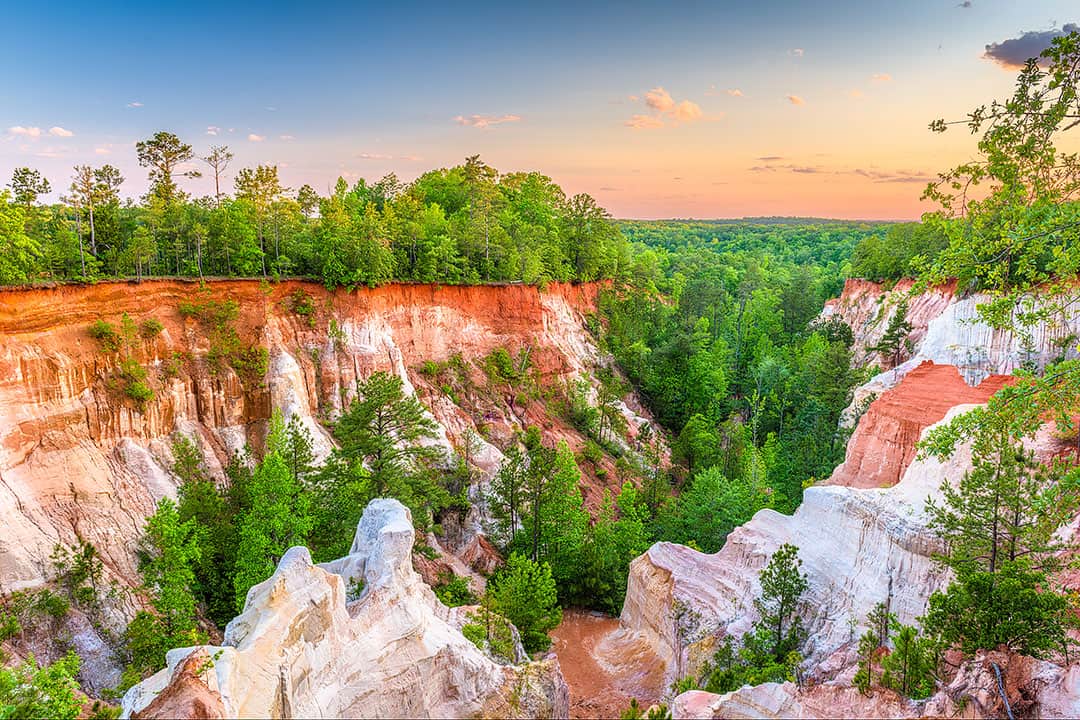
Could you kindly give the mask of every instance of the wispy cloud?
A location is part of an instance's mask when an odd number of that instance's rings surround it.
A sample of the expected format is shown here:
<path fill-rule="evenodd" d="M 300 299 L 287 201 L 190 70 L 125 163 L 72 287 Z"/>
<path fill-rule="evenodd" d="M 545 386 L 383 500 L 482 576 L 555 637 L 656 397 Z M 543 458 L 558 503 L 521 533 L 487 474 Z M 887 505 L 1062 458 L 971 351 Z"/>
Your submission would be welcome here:
<path fill-rule="evenodd" d="M 971 0 L 965 0 L 956 6 L 962 8 L 969 9 L 973 7 L 973 4 Z"/>
<path fill-rule="evenodd" d="M 794 48 L 789 51 L 789 55 L 793 57 L 797 57 L 802 58 L 805 54 L 804 48 Z"/>
<path fill-rule="evenodd" d="M 664 121 L 660 118 L 652 115 L 636 114 L 624 123 L 625 126 L 637 129 L 654 129 L 664 127 Z"/>
<path fill-rule="evenodd" d="M 997 43 L 986 44 L 983 57 L 996 63 L 1007 70 L 1015 70 L 1023 67 L 1027 60 L 1038 57 L 1046 49 L 1050 46 L 1054 38 L 1080 30 L 1080 25 L 1073 23 L 1067 23 L 1060 29 L 1054 29 L 1043 31 L 1028 31 L 1015 38 L 1007 39 Z"/>
<path fill-rule="evenodd" d="M 207 126 L 205 134 L 209 136 L 217 136 L 221 132 L 221 128 L 217 126 Z"/>
<path fill-rule="evenodd" d="M 726 91 L 729 96 L 736 97 L 743 97 L 744 93 L 738 88 L 733 88 Z"/>
<path fill-rule="evenodd" d="M 366 160 L 379 161 L 396 160 L 410 162 L 415 162 L 423 159 L 419 156 L 411 154 L 397 155 L 383 153 L 361 152 L 356 155 L 357 159 Z"/>
<path fill-rule="evenodd" d="M 769 156 L 762 156 L 757 158 L 758 161 L 765 162 L 774 162 L 779 161 L 785 159 L 781 156 L 771 155 Z"/>
<path fill-rule="evenodd" d="M 290 134 L 281 134 L 283 135 L 279 135 L 279 139 L 287 142 L 295 140 L 295 136 L 294 136 Z"/>
<path fill-rule="evenodd" d="M 143 107 L 143 103 L 138 101 L 134 101 L 126 104 L 127 109 L 128 108 L 139 108 Z"/>
<path fill-rule="evenodd" d="M 793 104 L 791 105 L 801 106 L 806 104 L 805 100 L 799 95 L 789 94 L 785 96 L 789 103 Z"/>
<path fill-rule="evenodd" d="M 95 154 L 100 155 L 107 155 L 111 154 L 111 149 L 106 146 L 99 146 L 94 149 Z"/>
<path fill-rule="evenodd" d="M 860 99 L 864 97 L 864 93 L 860 90 L 854 89 L 849 92 L 849 97 L 856 99 Z"/>
<path fill-rule="evenodd" d="M 252 133 L 247 136 L 248 140 L 252 142 L 261 142 L 265 140 L 265 136 Z"/>
<path fill-rule="evenodd" d="M 767 156 L 757 159 L 767 164 L 750 167 L 749 171 L 757 173 L 781 173 L 785 172 L 804 175 L 811 175 L 824 174 L 854 176 L 864 178 L 875 183 L 911 183 L 924 184 L 934 178 L 930 174 L 922 171 L 909 170 L 903 169 L 891 171 L 887 171 L 874 168 L 836 169 L 818 165 L 803 165 L 791 163 L 777 164 L 769 161 L 783 159 L 775 156 Z"/>
<path fill-rule="evenodd" d="M 890 74 L 886 73 L 877 73 L 871 76 L 871 81 L 877 83 L 884 83 L 891 82 L 893 78 Z"/>
<path fill-rule="evenodd" d="M 49 129 L 49 134 L 56 137 L 67 138 L 73 137 L 74 133 L 69 130 L 59 126 L 54 126 Z"/>
<path fill-rule="evenodd" d="M 42 133 L 41 128 L 37 127 L 23 126 L 13 126 L 8 128 L 8 134 L 15 136 L 20 136 L 34 138 L 40 137 L 41 133 Z"/>
<path fill-rule="evenodd" d="M 523 119 L 520 115 L 512 114 L 494 115 L 478 114 L 474 114 L 469 116 L 458 115 L 453 119 L 459 125 L 483 129 L 506 123 L 514 123 L 519 122 Z"/>

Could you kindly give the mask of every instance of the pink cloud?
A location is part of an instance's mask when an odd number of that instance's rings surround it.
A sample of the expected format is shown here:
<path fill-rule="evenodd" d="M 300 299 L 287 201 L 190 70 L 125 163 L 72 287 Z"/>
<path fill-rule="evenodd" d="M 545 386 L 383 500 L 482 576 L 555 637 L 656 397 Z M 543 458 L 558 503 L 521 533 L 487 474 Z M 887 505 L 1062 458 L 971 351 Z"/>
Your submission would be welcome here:
<path fill-rule="evenodd" d="M 649 115 L 635 114 L 623 124 L 634 129 L 654 129 L 664 127 L 664 123 L 661 118 Z"/>
<path fill-rule="evenodd" d="M 689 100 L 683 100 L 676 105 L 672 112 L 673 116 L 678 120 L 682 122 L 690 122 L 699 119 L 703 116 L 703 112 L 699 105 Z"/>
<path fill-rule="evenodd" d="M 668 92 L 662 87 L 657 87 L 648 91 L 645 95 L 645 101 L 647 106 L 662 113 L 671 112 L 675 106 L 675 101 Z"/>
<path fill-rule="evenodd" d="M 7 129 L 10 135 L 21 136 L 35 138 L 40 137 L 42 130 L 38 127 L 17 126 L 13 126 Z"/>
<path fill-rule="evenodd" d="M 875 73 L 871 78 L 872 81 L 876 83 L 882 83 L 889 82 L 893 79 L 891 75 L 887 73 Z"/>
<path fill-rule="evenodd" d="M 787 94 L 786 98 L 790 103 L 794 105 L 799 106 L 805 105 L 805 100 L 800 96 L 792 94 Z"/>
<path fill-rule="evenodd" d="M 479 114 L 474 114 L 467 117 L 460 115 L 455 117 L 454 120 L 459 125 L 472 127 L 482 129 L 505 123 L 521 122 L 522 117 L 515 114 L 506 114 L 498 116 Z"/>
<path fill-rule="evenodd" d="M 54 126 L 49 129 L 49 134 L 56 137 L 69 138 L 74 136 L 73 132 L 69 130 L 59 126 Z"/>

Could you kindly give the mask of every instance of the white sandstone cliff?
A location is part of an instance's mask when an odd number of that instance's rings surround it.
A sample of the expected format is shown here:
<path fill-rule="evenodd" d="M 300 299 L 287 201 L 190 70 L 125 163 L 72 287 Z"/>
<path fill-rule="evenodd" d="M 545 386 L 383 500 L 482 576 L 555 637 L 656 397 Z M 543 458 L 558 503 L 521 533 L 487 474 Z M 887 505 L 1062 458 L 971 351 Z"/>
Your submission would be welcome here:
<path fill-rule="evenodd" d="M 168 653 L 168 667 L 128 691 L 123 700 L 124 717 L 175 717 L 202 709 L 217 717 L 295 717 L 318 718 L 357 717 L 565 717 L 568 712 L 568 692 L 556 659 L 511 666 L 497 664 L 466 639 L 450 621 L 450 613 L 411 567 L 414 532 L 408 510 L 395 500 L 373 500 L 364 511 L 349 555 L 333 562 L 313 566 L 307 548 L 295 547 L 286 552 L 273 576 L 249 590 L 244 611 L 227 626 L 223 647 L 179 648 Z M 361 580 L 364 585 L 358 600 L 347 601 L 347 587 Z"/>

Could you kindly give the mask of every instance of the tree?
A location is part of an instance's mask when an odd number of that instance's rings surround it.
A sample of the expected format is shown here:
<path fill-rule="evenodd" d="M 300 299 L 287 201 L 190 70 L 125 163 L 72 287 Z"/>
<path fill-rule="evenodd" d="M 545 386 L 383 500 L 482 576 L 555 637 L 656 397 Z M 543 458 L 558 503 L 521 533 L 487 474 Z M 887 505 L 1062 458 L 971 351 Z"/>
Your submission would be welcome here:
<path fill-rule="evenodd" d="M 531 653 L 545 648 L 551 643 L 547 633 L 559 625 L 563 615 L 557 604 L 557 592 L 550 565 L 546 563 L 537 563 L 518 553 L 512 553 L 504 569 L 492 579 L 488 590 L 494 611 L 504 616 L 519 630 L 524 648 Z"/>
<path fill-rule="evenodd" d="M 496 527 L 496 536 L 504 547 L 516 547 L 516 538 L 521 519 L 522 508 L 524 501 L 524 488 L 527 469 L 527 459 L 516 443 L 505 452 L 503 461 L 491 482 L 485 500 Z"/>
<path fill-rule="evenodd" d="M 27 282 L 34 273 L 41 256 L 41 247 L 39 241 L 27 233 L 27 210 L 20 204 L 11 202 L 11 196 L 6 189 L 0 192 L 0 284 L 13 284 Z"/>
<path fill-rule="evenodd" d="M 40 666 L 32 655 L 16 667 L 0 667 L 0 718 L 51 718 L 57 720 L 74 720 L 81 715 L 83 705 L 76 678 L 80 665 L 79 657 L 73 652 L 69 652 L 66 656 L 51 665 Z"/>
<path fill-rule="evenodd" d="M 14 194 L 14 201 L 22 206 L 28 211 L 36 203 L 40 195 L 48 194 L 51 190 L 51 186 L 48 180 L 42 176 L 38 170 L 27 167 L 19 167 L 14 170 L 12 179 L 8 186 Z"/>
<path fill-rule="evenodd" d="M 266 275 L 264 227 L 266 217 L 271 207 L 286 190 L 280 184 L 277 166 L 260 165 L 253 169 L 249 168 L 241 169 L 235 179 L 237 198 L 251 203 L 255 213 L 259 243 L 263 256 L 263 275 Z M 277 257 L 279 248 L 275 246 L 275 257 Z"/>
<path fill-rule="evenodd" d="M 887 327 L 878 343 L 866 349 L 872 352 L 878 353 L 886 357 L 894 368 L 900 364 L 903 353 L 910 350 L 910 342 L 908 338 L 912 330 L 912 325 L 907 319 L 908 303 L 905 297 L 898 302 L 890 319 Z"/>
<path fill-rule="evenodd" d="M 1067 650 L 1069 629 L 1078 626 L 1073 600 L 1050 579 L 1059 565 L 1060 542 L 1054 533 L 1077 513 L 1077 474 L 1056 463 L 1045 467 L 1006 434 L 984 430 L 973 442 L 972 467 L 954 489 L 947 481 L 942 486 L 942 501 L 927 503 L 931 526 L 945 540 L 946 550 L 939 560 L 954 572 L 956 578 L 945 591 L 932 594 L 924 626 L 950 643 L 967 653 L 1004 646 L 1021 653 L 1042 657 Z"/>
<path fill-rule="evenodd" d="M 206 156 L 199 158 L 210 167 L 214 178 L 215 196 L 215 203 L 216 207 L 220 208 L 222 195 L 220 187 L 220 182 L 223 175 L 234 156 L 227 146 L 212 146 L 210 153 Z"/>
<path fill-rule="evenodd" d="M 893 651 L 881 659 L 882 671 L 881 682 L 883 686 L 891 688 L 909 698 L 922 699 L 931 696 L 935 689 L 935 676 L 938 658 L 937 645 L 932 638 L 920 636 L 917 627 L 897 623 L 894 619 L 893 624 L 895 638 Z"/>
<path fill-rule="evenodd" d="M 190 161 L 194 156 L 191 145 L 182 142 L 175 134 L 164 131 L 157 131 L 150 139 L 136 142 L 136 150 L 140 166 L 150 168 L 151 195 L 159 199 L 167 209 L 176 200 L 181 199 L 183 195 L 175 183 L 175 176 L 190 178 L 198 178 L 202 174 L 195 170 L 179 171 L 178 166 Z"/>
<path fill-rule="evenodd" d="M 414 395 L 406 395 L 401 378 L 379 370 L 363 381 L 357 381 L 356 397 L 335 424 L 334 434 L 340 445 L 343 456 L 351 462 L 364 463 L 370 472 L 370 481 L 375 495 L 395 497 L 411 509 L 417 522 L 424 523 L 429 515 L 447 502 L 448 494 L 432 481 L 427 466 L 440 457 L 438 449 L 422 444 L 436 436 L 437 425 Z"/>
<path fill-rule="evenodd" d="M 139 551 L 139 569 L 153 612 L 139 611 L 126 632 L 133 670 L 142 676 L 161 667 L 168 649 L 198 644 L 204 639 L 197 627 L 196 604 L 192 589 L 195 584 L 194 568 L 201 556 L 201 532 L 192 520 L 181 522 L 176 503 L 166 498 L 159 501 L 155 512 L 147 521 Z"/>
<path fill-rule="evenodd" d="M 251 506 L 238 521 L 238 540 L 235 572 L 233 580 L 237 610 L 243 611 L 248 590 L 272 574 L 278 562 L 288 548 L 304 543 L 312 525 L 310 499 L 290 470 L 287 462 L 276 452 L 272 450 L 266 454 L 253 473 L 247 491 Z"/>
<path fill-rule="evenodd" d="M 722 693 L 737 689 L 746 683 L 754 685 L 766 682 L 781 682 L 794 680 L 795 671 L 802 660 L 798 650 L 806 638 L 801 616 L 797 614 L 797 606 L 808 585 L 806 577 L 800 571 L 801 563 L 797 555 L 797 548 L 785 543 L 773 555 L 758 577 L 763 592 L 753 601 L 760 617 L 742 639 L 740 648 L 736 648 L 730 637 L 722 642 L 705 674 L 705 688 L 711 692 Z"/>
<path fill-rule="evenodd" d="M 771 557 L 769 562 L 760 575 L 761 596 L 753 602 L 761 618 L 758 625 L 766 631 L 769 646 L 774 657 L 780 658 L 799 647 L 805 638 L 805 630 L 802 625 L 802 618 L 797 613 L 798 602 L 808 587 L 807 577 L 800 572 L 802 563 L 798 556 L 798 548 L 789 544 L 783 544 Z"/>

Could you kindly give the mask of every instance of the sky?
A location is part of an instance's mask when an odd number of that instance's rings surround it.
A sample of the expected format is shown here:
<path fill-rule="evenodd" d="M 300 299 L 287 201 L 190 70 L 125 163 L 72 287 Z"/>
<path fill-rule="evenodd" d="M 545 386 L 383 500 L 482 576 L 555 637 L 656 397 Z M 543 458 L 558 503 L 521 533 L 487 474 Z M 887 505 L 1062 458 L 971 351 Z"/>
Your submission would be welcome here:
<path fill-rule="evenodd" d="M 147 189 L 146 170 L 138 166 L 133 143 L 160 130 L 175 132 L 202 156 L 214 145 L 228 145 L 236 156 L 228 172 L 261 163 L 278 165 L 283 182 L 294 189 L 306 183 L 325 193 L 337 178 L 374 180 L 391 171 L 405 181 L 476 154 L 501 171 L 538 170 L 572 193 L 588 192 L 618 218 L 707 218 L 782 215 L 878 219 L 914 219 L 929 208 L 918 196 L 931 176 L 974 156 L 974 140 L 962 127 L 937 135 L 926 128 L 933 118 L 961 119 L 974 107 L 1011 93 L 1019 60 L 1080 17 L 1076 0 L 871 0 L 659 2 L 429 3 L 364 3 L 82 2 L 8 3 L 0 24 L 0 184 L 20 165 L 39 168 L 58 190 L 68 185 L 74 164 L 114 164 L 127 178 L 121 193 L 136 197 Z M 211 193 L 211 179 L 181 181 L 195 195 Z"/>

